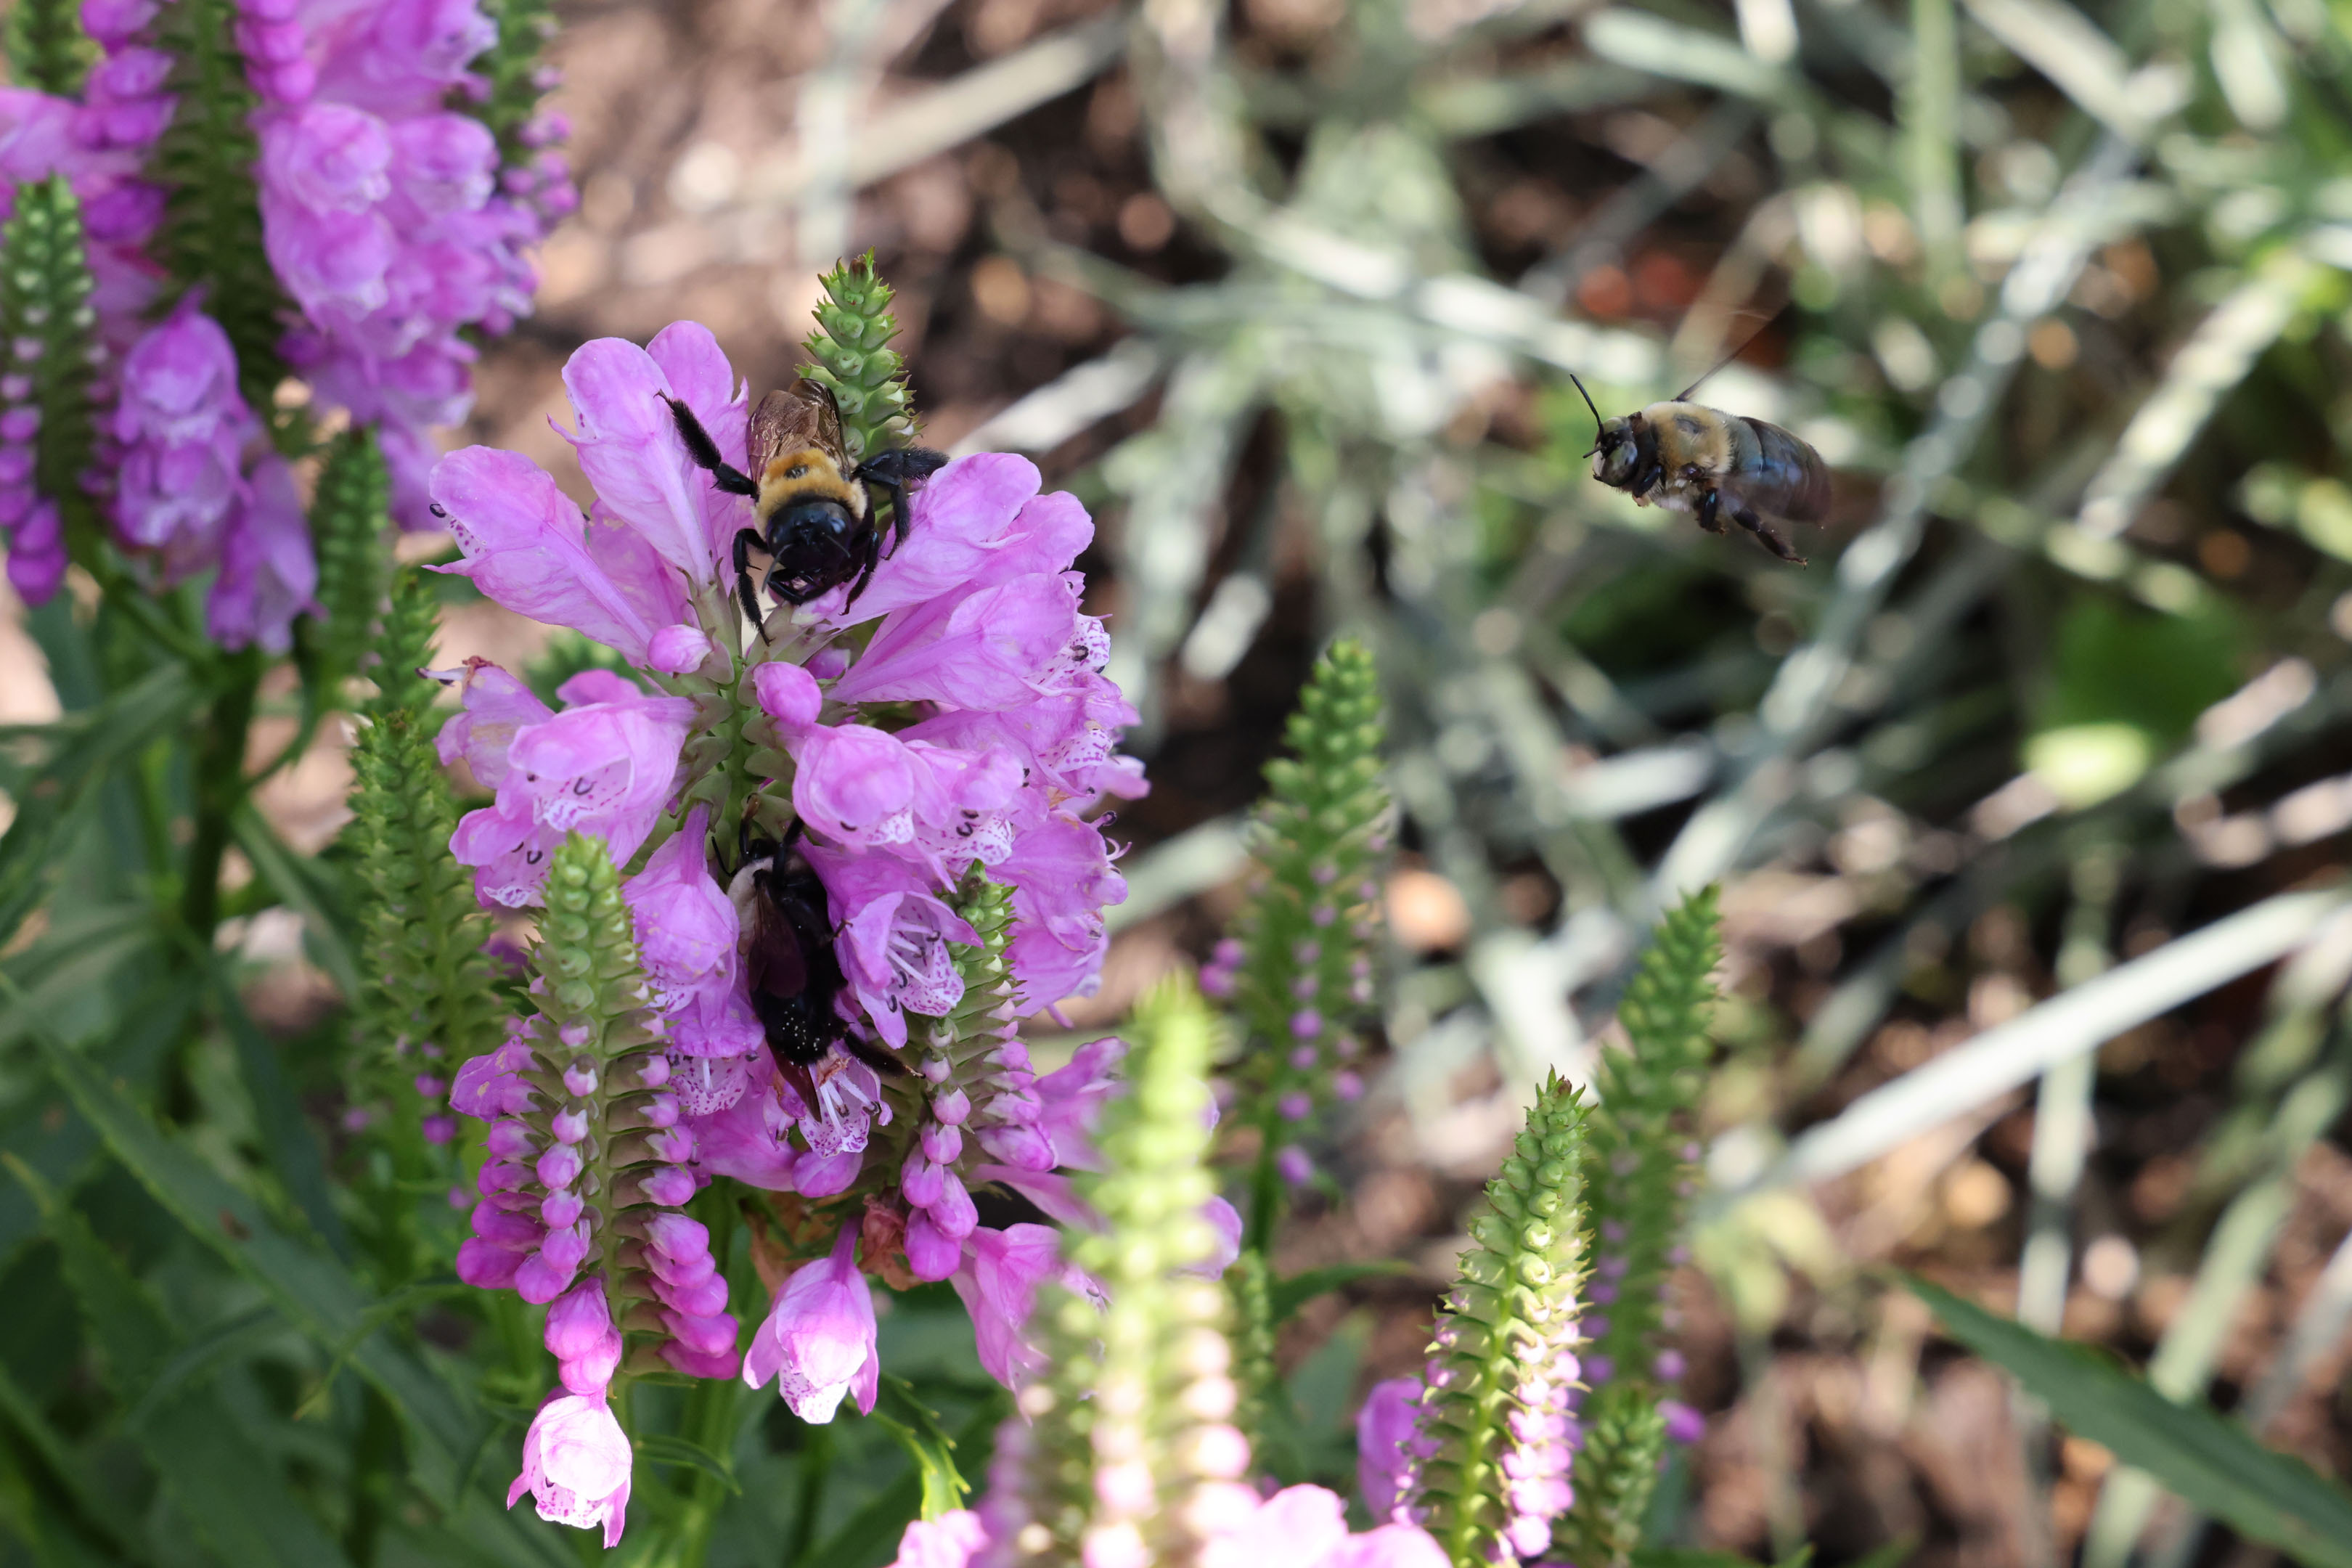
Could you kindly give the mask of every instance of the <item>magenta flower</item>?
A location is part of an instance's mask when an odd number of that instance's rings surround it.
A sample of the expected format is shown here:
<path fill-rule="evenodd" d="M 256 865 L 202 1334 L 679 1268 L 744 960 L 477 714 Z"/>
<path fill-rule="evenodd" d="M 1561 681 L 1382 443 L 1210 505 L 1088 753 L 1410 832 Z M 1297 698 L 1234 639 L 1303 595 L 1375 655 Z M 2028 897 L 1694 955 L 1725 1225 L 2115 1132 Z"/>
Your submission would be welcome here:
<path fill-rule="evenodd" d="M 1386 1524 L 1362 1535 L 1351 1535 L 1347 1527 L 1343 1500 L 1323 1488 L 1302 1485 L 1279 1490 L 1208 1542 L 1201 1556 L 1202 1568 L 1256 1568 L 1272 1560 L 1290 1568 L 1446 1568 L 1446 1554 L 1426 1532 L 1412 1525 Z"/>
<path fill-rule="evenodd" d="M 1015 1389 L 1045 1364 L 1042 1352 L 1024 1336 L 1041 1284 L 1051 1279 L 1094 1294 L 1093 1283 L 1061 1259 L 1059 1233 L 1049 1227 L 1018 1223 L 1003 1230 L 982 1227 L 972 1230 L 962 1247 L 962 1261 L 950 1279 L 973 1321 L 982 1366 L 1001 1383 Z"/>
<path fill-rule="evenodd" d="M 559 1361 L 559 1375 L 565 1389 L 575 1395 L 602 1395 L 617 1369 L 624 1352 L 623 1337 L 612 1319 L 602 1276 L 590 1276 L 550 1304 L 544 1331 L 545 1348 Z"/>
<path fill-rule="evenodd" d="M 633 1458 L 630 1444 L 602 1394 L 552 1394 L 541 1406 L 524 1438 L 522 1469 L 509 1489 L 506 1505 L 510 1508 L 527 1492 L 532 1495 L 541 1518 L 584 1529 L 603 1528 L 606 1549 L 618 1543 L 625 1527 Z"/>
<path fill-rule="evenodd" d="M 467 814 L 450 842 L 457 860 L 477 868 L 477 892 L 486 907 L 535 904 L 549 857 L 571 831 L 603 837 L 616 861 L 625 861 L 643 843 L 673 795 L 679 752 L 693 716 L 693 704 L 682 699 L 649 697 L 611 671 L 590 670 L 573 678 L 557 692 L 567 707 L 545 720 L 514 726 L 494 805 Z M 502 685 L 479 687 L 495 725 L 518 715 L 519 703 Z M 469 700 L 478 688 L 468 682 Z"/>
<path fill-rule="evenodd" d="M 744 1361 L 743 1378 L 755 1389 L 775 1377 L 779 1393 L 799 1418 L 813 1424 L 829 1423 L 845 1394 L 854 1394 L 860 1413 L 870 1414 L 878 1394 L 879 1363 L 871 1289 L 853 1259 L 859 1225 L 845 1225 L 829 1258 L 800 1266 L 777 1293 L 770 1314 L 758 1331 Z"/>
<path fill-rule="evenodd" d="M 1357 1418 L 1360 1498 L 1374 1519 L 1390 1519 L 1403 1500 L 1404 1485 L 1417 1458 L 1425 1457 L 1425 1445 L 1420 1435 L 1418 1408 L 1424 1386 L 1419 1378 L 1399 1378 L 1377 1383 L 1368 1394 Z"/>

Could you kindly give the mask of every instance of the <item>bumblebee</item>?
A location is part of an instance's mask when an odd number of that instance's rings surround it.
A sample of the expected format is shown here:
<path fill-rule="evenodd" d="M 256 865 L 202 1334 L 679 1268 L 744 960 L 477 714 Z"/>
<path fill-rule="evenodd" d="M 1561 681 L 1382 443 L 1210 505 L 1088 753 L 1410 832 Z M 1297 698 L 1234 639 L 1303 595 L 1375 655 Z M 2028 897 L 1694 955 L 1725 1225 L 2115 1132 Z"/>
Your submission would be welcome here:
<path fill-rule="evenodd" d="M 894 549 L 909 526 L 908 490 L 947 463 L 946 454 L 918 447 L 886 449 L 854 466 L 848 461 L 837 402 L 828 385 L 803 376 L 789 390 L 768 393 L 750 416 L 747 444 L 750 476 L 729 466 L 689 406 L 662 394 L 692 460 L 713 475 L 719 490 L 752 499 L 757 526 L 738 531 L 731 552 L 740 603 L 754 626 L 762 625 L 749 553 L 756 549 L 771 557 L 763 585 L 776 599 L 797 607 L 853 579 L 851 604 L 863 593 L 881 557 L 882 531 L 874 513 L 877 491 L 890 502 Z"/>
<path fill-rule="evenodd" d="M 1629 492 L 1638 503 L 1688 513 L 1708 532 L 1722 533 L 1726 516 L 1754 534 L 1762 545 L 1782 561 L 1804 565 L 1802 557 L 1768 520 L 1816 524 L 1831 508 L 1832 488 L 1828 468 L 1813 447 L 1778 426 L 1688 402 L 1697 382 L 1675 398 L 1614 419 L 1603 420 L 1580 381 L 1570 374 L 1597 423 L 1591 475 L 1601 483 Z"/>
<path fill-rule="evenodd" d="M 788 1066 L 807 1069 L 824 1060 L 834 1043 L 887 1077 L 905 1073 L 898 1059 L 851 1036 L 835 1004 L 846 983 L 837 957 L 825 889 L 804 857 L 794 848 L 801 825 L 795 823 L 782 844 L 743 837 L 740 860 L 727 890 L 740 920 L 742 955 L 750 1000 L 772 1050 Z"/>

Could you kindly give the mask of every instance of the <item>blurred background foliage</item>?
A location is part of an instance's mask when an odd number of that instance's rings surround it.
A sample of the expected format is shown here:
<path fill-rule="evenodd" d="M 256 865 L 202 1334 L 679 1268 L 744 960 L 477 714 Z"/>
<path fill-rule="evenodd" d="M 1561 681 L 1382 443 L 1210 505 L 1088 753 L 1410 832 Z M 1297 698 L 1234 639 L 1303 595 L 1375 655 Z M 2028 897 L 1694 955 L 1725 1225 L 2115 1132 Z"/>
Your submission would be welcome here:
<path fill-rule="evenodd" d="M 929 440 L 1027 451 L 1102 521 L 1087 566 L 1156 787 L 1122 815 L 1130 885 L 1102 995 L 1072 1010 L 1078 1030 L 1108 1028 L 1156 975 L 1203 955 L 1241 899 L 1242 818 L 1312 653 L 1337 631 L 1366 638 L 1385 677 L 1403 851 L 1386 889 L 1393 960 L 1372 1089 L 1317 1152 L 1322 1178 L 1276 1249 L 1285 1271 L 1385 1257 L 1407 1264 L 1315 1300 L 1285 1332 L 1300 1475 L 1346 1474 L 1345 1424 L 1369 1379 L 1415 1366 L 1468 1203 L 1548 1070 L 1584 1076 L 1641 931 L 1678 891 L 1721 879 L 1730 963 L 1695 1258 L 1676 1283 L 1692 1399 L 1713 1426 L 1661 1489 L 1660 1517 L 1687 1543 L 1853 1563 L 1899 1542 L 1931 1564 L 2253 1561 L 1934 1335 L 1927 1310 L 1876 1272 L 1899 1263 L 2030 1325 L 2115 1347 L 2174 1398 L 2204 1395 L 2337 1475 L 2352 1456 L 2342 1347 L 2352 1302 L 2342 855 L 2352 823 L 2352 34 L 2331 0 L 1236 0 L 580 1 L 553 8 L 583 205 L 546 246 L 539 316 L 484 357 L 473 439 L 526 450 L 585 495 L 551 414 L 562 357 L 584 339 L 699 318 L 764 385 L 788 378 L 822 266 L 870 244 L 893 283 Z M 278 773 L 236 836 L 228 945 L 200 1044 L 171 1055 L 164 1102 L 205 1170 L 96 1168 L 77 1207 L 144 1268 L 123 1310 L 162 1316 L 96 1361 L 142 1355 L 314 1494 L 355 1561 L 545 1554 L 536 1529 L 406 1520 L 365 1456 L 393 1427 L 328 1350 L 507 1365 L 514 1423 L 539 1379 L 532 1337 L 495 1302 L 424 1300 L 412 1350 L 250 1255 L 237 1195 L 332 1237 L 273 1140 L 314 1125 L 317 1171 L 352 1177 L 331 852 L 348 773 L 333 734 Z M 83 1176 L 109 1079 L 151 1074 L 194 999 L 119 900 L 128 857 L 101 809 L 50 915 L 0 957 L 32 1004 L 0 1012 L 7 1148 L 36 1177 L 0 1185 L 0 1300 L 44 1303 L 0 1335 L 15 1516 L 46 1522 L 37 1561 L 201 1561 L 152 1489 L 84 1494 L 45 1466 L 44 1433 L 103 1407 L 83 1328 L 41 1279 L 96 1263 L 38 1232 L 42 1185 Z M 1838 469 L 1836 513 L 1797 569 L 1595 486 L 1575 371 L 1610 415 L 1670 394 L 1736 348 L 1700 400 L 1789 426 Z M 712 1563 L 881 1561 L 917 1481 L 877 1422 L 804 1429 L 757 1401 L 694 1494 Z M 0 718 L 91 712 L 100 658 L 83 597 L 34 616 L 0 652 Z M 884 1323 L 884 1362 L 972 1432 L 992 1411 L 947 1303 L 916 1298 Z M 445 584 L 443 659 L 483 653 L 554 681 L 590 656 Z M 80 778 L 172 765 L 149 744 L 176 696 L 137 687 L 88 727 Z M 69 1109 L 39 1064 L 54 1037 L 108 1041 Z M 257 756 L 297 731 L 285 692 L 256 722 Z M 333 1562 L 312 1546 L 241 1537 L 253 1561 Z M 207 1253 L 159 1205 L 219 1218 Z M 5 753 L 0 789 L 49 760 Z"/>

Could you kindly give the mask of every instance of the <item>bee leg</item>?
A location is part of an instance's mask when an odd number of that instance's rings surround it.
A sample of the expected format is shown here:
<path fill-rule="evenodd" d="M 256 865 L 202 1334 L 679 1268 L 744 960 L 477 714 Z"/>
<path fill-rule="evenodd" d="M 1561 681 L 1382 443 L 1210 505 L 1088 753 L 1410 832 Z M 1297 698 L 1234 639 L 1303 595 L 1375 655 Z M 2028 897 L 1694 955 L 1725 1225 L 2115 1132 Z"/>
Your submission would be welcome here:
<path fill-rule="evenodd" d="M 758 605 L 752 570 L 748 559 L 748 551 L 752 548 L 765 549 L 764 542 L 756 531 L 745 527 L 738 531 L 733 542 L 732 561 L 736 574 L 738 595 L 747 618 L 760 630 L 762 641 L 766 640 L 763 617 Z"/>
<path fill-rule="evenodd" d="M 723 492 L 748 497 L 757 497 L 760 488 L 753 480 L 724 462 L 717 446 L 693 412 L 683 401 L 657 393 L 668 405 L 683 444 L 697 465 L 712 473 L 718 489 Z"/>
<path fill-rule="evenodd" d="M 1735 521 L 1756 535 L 1761 544 L 1778 558 L 1790 563 L 1801 565 L 1806 563 L 1806 558 L 1797 553 L 1793 547 L 1767 523 L 1751 507 L 1735 502 L 1732 514 Z"/>
<path fill-rule="evenodd" d="M 1720 492 L 1717 488 L 1709 487 L 1699 493 L 1696 513 L 1696 521 L 1702 529 L 1711 533 L 1723 533 L 1724 526 L 1719 515 Z"/>
<path fill-rule="evenodd" d="M 1658 486 L 1664 479 L 1664 467 L 1654 458 L 1649 464 L 1636 472 L 1629 487 L 1629 494 L 1638 501 L 1643 500 L 1651 490 Z"/>
<path fill-rule="evenodd" d="M 845 603 L 845 609 L 855 603 L 869 584 L 880 559 L 881 532 L 877 530 L 869 533 L 867 541 L 862 551 L 863 558 L 862 568 Z"/>

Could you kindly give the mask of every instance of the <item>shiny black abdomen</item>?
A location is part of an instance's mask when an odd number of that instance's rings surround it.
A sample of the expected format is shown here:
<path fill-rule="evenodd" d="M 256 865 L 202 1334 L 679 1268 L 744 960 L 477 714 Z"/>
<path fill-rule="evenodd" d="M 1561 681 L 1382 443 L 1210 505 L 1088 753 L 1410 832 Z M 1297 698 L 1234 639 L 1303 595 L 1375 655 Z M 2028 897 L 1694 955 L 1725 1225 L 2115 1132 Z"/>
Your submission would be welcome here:
<path fill-rule="evenodd" d="M 1731 480 L 1744 500 L 1759 510 L 1792 521 L 1817 522 L 1826 516 L 1832 501 L 1831 479 L 1826 467 L 1811 447 L 1781 427 L 1747 416 L 1735 416 L 1753 444 L 1752 449 L 1741 452 Z"/>

